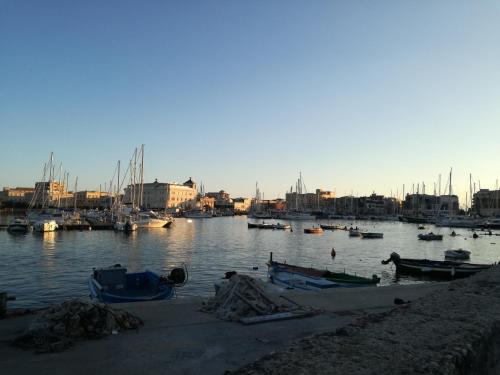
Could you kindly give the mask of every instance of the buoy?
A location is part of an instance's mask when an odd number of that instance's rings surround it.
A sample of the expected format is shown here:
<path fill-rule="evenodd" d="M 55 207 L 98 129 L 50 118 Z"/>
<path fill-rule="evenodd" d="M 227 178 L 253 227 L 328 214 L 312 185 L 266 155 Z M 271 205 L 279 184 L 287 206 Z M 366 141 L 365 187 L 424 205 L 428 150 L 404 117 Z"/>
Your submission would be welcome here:
<path fill-rule="evenodd" d="M 331 252 L 331 256 L 334 257 L 336 256 L 336 253 L 334 248 L 332 248 Z"/>

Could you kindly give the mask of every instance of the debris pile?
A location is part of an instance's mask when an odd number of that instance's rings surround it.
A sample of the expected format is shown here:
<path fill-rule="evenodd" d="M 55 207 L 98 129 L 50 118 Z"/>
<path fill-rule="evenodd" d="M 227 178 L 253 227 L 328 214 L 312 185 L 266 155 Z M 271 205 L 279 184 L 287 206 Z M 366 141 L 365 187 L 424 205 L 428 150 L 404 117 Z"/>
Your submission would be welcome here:
<path fill-rule="evenodd" d="M 111 308 L 107 305 L 96 302 L 86 302 L 78 299 L 74 299 L 50 307 L 34 319 L 27 330 L 22 334 L 13 340 L 12 345 L 25 349 L 33 349 L 38 353 L 55 352 L 64 350 L 73 345 L 76 340 L 97 339 L 125 329 L 136 329 L 144 324 L 141 319 L 125 311 Z"/>
<path fill-rule="evenodd" d="M 232 274 L 228 281 L 223 283 L 217 291 L 215 297 L 211 298 L 202 306 L 201 311 L 215 313 L 216 317 L 223 320 L 238 321 L 243 318 L 265 315 L 275 314 L 276 313 L 290 311 L 290 308 L 274 301 L 267 295 L 258 284 L 258 280 L 246 275 Z"/>

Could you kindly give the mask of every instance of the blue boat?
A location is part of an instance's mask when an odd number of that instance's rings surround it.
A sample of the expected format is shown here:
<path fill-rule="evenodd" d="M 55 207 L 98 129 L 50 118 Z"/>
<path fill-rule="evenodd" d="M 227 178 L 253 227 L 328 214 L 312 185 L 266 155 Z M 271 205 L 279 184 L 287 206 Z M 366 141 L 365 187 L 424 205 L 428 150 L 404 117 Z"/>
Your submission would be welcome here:
<path fill-rule="evenodd" d="M 119 264 L 111 267 L 95 269 L 88 280 L 88 285 L 91 297 L 107 303 L 138 302 L 157 300 L 170 299 L 175 295 L 175 287 L 184 285 L 187 280 L 187 271 L 183 268 L 174 268 L 168 276 L 161 276 L 149 270 L 144 272 L 132 273 L 127 273 L 127 269 Z"/>

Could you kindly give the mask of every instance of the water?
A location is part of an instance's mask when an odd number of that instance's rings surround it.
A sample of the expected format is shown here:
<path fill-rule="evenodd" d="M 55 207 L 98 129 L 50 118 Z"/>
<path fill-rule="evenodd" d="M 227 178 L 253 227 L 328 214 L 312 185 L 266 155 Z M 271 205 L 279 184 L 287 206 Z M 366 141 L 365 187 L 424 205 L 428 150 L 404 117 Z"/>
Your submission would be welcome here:
<path fill-rule="evenodd" d="M 17 300 L 9 305 L 15 307 L 42 306 L 71 297 L 88 296 L 86 281 L 93 267 L 107 266 L 119 263 L 126 266 L 131 271 L 141 271 L 148 268 L 159 273 L 166 273 L 173 267 L 185 263 L 189 271 L 189 283 L 178 291 L 178 296 L 212 296 L 214 281 L 223 277 L 225 272 L 233 270 L 265 279 L 267 270 L 266 263 L 272 250 L 275 260 L 306 266 L 351 272 L 366 276 L 377 274 L 382 278 L 381 285 L 418 282 L 409 278 L 395 280 L 394 266 L 382 265 L 380 260 L 388 258 L 391 252 L 396 251 L 403 257 L 418 258 L 443 259 L 443 250 L 463 248 L 471 251 L 471 262 L 480 263 L 497 262 L 500 258 L 500 237 L 482 235 L 477 239 L 472 239 L 472 231 L 465 229 L 455 229 L 458 236 L 450 237 L 451 229 L 428 226 L 427 230 L 445 235 L 443 241 L 418 241 L 416 235 L 427 231 L 417 230 L 417 225 L 394 222 L 382 222 L 360 221 L 354 222 L 334 221 L 339 224 L 358 226 L 364 230 L 384 232 L 384 239 L 365 239 L 348 237 L 348 231 L 325 231 L 322 235 L 304 234 L 303 229 L 319 222 L 292 222 L 293 232 L 288 231 L 247 229 L 247 217 L 224 217 L 208 219 L 177 219 L 172 227 L 167 229 L 144 229 L 128 235 L 111 231 L 65 231 L 40 234 L 13 235 L 5 231 L 0 231 L 0 290 L 17 296 Z M 337 255 L 333 259 L 329 253 L 334 246 Z"/>

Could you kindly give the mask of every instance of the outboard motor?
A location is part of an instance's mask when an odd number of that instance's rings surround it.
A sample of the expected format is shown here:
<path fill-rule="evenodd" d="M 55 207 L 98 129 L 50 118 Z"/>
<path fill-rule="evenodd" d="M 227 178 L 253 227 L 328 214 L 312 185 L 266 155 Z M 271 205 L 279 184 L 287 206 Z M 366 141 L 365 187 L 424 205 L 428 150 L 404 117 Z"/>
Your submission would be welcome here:
<path fill-rule="evenodd" d="M 167 278 L 171 282 L 175 284 L 181 284 L 185 283 L 187 276 L 185 271 L 184 268 L 173 268 Z"/>

